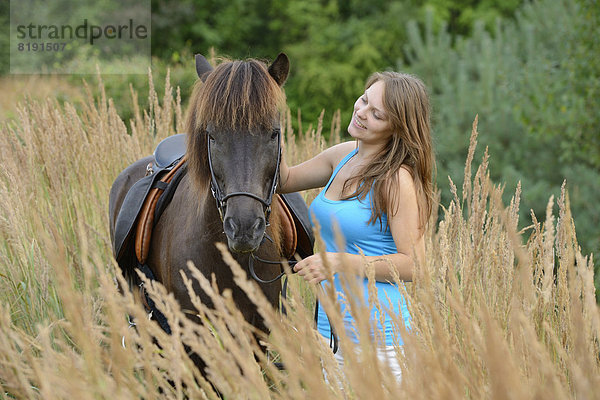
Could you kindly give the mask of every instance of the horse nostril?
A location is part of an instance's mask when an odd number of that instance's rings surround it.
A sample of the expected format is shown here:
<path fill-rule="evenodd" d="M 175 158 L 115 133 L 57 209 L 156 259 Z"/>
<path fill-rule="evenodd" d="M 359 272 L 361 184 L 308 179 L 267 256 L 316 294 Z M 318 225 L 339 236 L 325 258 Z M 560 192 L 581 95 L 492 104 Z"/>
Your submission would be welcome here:
<path fill-rule="evenodd" d="M 265 228 L 265 221 L 261 218 L 259 219 L 257 219 L 250 229 L 254 232 L 256 232 L 262 230 Z"/>
<path fill-rule="evenodd" d="M 234 220 L 233 218 L 226 218 L 224 221 L 224 228 L 225 232 L 232 234 L 236 234 L 239 230 L 238 226 Z"/>

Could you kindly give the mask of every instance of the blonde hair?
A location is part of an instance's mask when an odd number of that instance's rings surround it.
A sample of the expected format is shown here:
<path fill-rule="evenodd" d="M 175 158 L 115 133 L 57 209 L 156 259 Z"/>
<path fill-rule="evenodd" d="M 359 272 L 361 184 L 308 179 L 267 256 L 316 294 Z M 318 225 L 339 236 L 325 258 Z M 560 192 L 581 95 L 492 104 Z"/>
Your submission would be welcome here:
<path fill-rule="evenodd" d="M 388 71 L 373 73 L 366 82 L 365 90 L 380 80 L 384 83 L 383 106 L 388 117 L 393 133 L 388 143 L 369 165 L 365 166 L 358 174 L 345 182 L 344 191 L 355 184 L 358 188 L 352 193 L 344 197 L 344 199 L 356 198 L 364 199 L 372 188 L 373 192 L 371 203 L 373 212 L 369 223 L 382 222 L 382 213 L 395 214 L 398 208 L 397 200 L 392 197 L 393 188 L 398 186 L 398 170 L 404 166 L 411 174 L 416 188 L 419 211 L 420 228 L 425 226 L 431 214 L 433 199 L 433 174 L 435 166 L 430 127 L 430 106 L 426 87 L 420 79 L 412 75 Z"/>

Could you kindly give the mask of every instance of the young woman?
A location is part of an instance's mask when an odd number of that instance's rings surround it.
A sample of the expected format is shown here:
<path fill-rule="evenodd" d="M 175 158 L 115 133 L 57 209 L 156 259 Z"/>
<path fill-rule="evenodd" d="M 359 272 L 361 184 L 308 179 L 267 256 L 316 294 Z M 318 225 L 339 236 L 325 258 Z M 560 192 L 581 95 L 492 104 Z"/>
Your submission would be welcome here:
<path fill-rule="evenodd" d="M 414 76 L 392 72 L 374 73 L 367 81 L 365 92 L 355 102 L 353 115 L 348 127 L 348 133 L 356 140 L 335 145 L 300 165 L 289 167 L 282 160 L 280 192 L 291 192 L 320 187 L 325 187 L 310 205 L 310 213 L 320 227 L 320 234 L 326 246 L 325 256 L 334 273 L 334 285 L 341 303 L 347 334 L 356 341 L 354 321 L 350 313 L 345 311 L 344 289 L 338 274 L 342 269 L 364 277 L 361 282 L 365 300 L 368 298 L 368 281 L 365 274 L 367 266 L 373 267 L 379 301 L 397 315 L 401 314 L 407 326 L 410 322 L 406 302 L 395 283 L 396 279 L 411 282 L 416 265 L 423 264 L 425 255 L 424 232 L 432 207 L 433 190 L 432 177 L 434 162 L 430 132 L 429 101 L 424 84 Z M 380 357 L 385 358 L 396 374 L 401 374 L 395 357 L 384 356 L 394 352 L 394 343 L 402 343 L 401 338 L 395 337 L 392 318 L 388 314 L 381 318 L 375 306 L 371 316 L 383 333 L 383 343 L 379 343 Z M 293 269 L 309 283 L 319 284 L 327 279 L 321 254 L 315 254 L 297 263 Z M 328 340 L 333 335 L 325 311 L 319 308 L 317 330 Z M 338 248 L 336 232 L 342 233 L 346 247 Z M 342 356 L 336 354 L 338 361 L 343 362 Z M 340 253 L 344 253 L 343 262 Z"/>

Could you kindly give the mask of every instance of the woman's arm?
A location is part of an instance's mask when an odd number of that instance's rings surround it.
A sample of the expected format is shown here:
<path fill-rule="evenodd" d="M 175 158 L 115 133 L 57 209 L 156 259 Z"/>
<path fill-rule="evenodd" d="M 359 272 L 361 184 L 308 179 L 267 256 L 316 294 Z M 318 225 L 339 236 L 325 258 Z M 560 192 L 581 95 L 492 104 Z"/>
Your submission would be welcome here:
<path fill-rule="evenodd" d="M 392 193 L 397 199 L 395 212 L 388 213 L 388 221 L 398 253 L 379 256 L 366 256 L 344 253 L 326 253 L 327 260 L 334 273 L 344 270 L 360 275 L 366 276 L 366 268 L 371 265 L 374 269 L 376 281 L 395 281 L 394 274 L 402 281 L 411 281 L 413 277 L 416 257 L 419 263 L 424 262 L 425 256 L 424 231 L 420 227 L 419 214 L 416 190 L 411 174 L 402 167 L 398 173 L 397 185 Z M 317 283 L 328 278 L 320 254 L 316 254 L 301 260 L 293 269 L 308 282 Z"/>
<path fill-rule="evenodd" d="M 313 158 L 298 165 L 291 167 L 288 166 L 283 153 L 280 165 L 280 180 L 278 188 L 278 193 L 287 193 L 300 191 L 325 186 L 330 178 L 334 168 L 341 160 L 345 156 L 354 148 L 355 142 L 346 142 L 334 146 L 325 150 Z"/>

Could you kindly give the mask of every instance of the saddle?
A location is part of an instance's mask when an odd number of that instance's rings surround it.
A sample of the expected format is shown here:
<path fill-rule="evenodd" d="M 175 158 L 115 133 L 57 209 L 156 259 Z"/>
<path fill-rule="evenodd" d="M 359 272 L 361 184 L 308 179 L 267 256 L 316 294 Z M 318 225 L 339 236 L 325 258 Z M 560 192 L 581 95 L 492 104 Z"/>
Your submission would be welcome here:
<path fill-rule="evenodd" d="M 124 270 L 131 267 L 126 260 L 131 258 L 126 256 L 135 250 L 135 257 L 141 266 L 146 263 L 150 247 L 153 228 L 171 199 L 181 179 L 187 171 L 186 164 L 186 134 L 178 134 L 169 137 L 160 142 L 154 152 L 154 161 L 147 166 L 147 175 L 132 186 L 126 196 L 116 221 L 113 252 L 120 267 Z M 314 237 L 310 225 L 307 206 L 301 195 L 297 193 L 274 195 L 272 206 L 274 211 L 279 213 L 282 232 L 282 257 L 291 261 L 296 253 L 303 258 L 313 254 Z"/>

